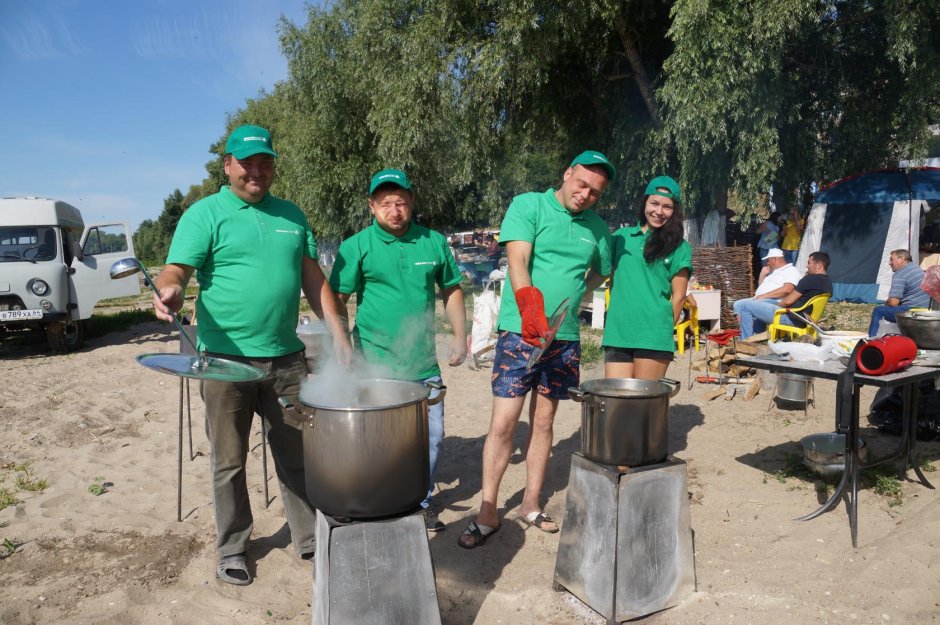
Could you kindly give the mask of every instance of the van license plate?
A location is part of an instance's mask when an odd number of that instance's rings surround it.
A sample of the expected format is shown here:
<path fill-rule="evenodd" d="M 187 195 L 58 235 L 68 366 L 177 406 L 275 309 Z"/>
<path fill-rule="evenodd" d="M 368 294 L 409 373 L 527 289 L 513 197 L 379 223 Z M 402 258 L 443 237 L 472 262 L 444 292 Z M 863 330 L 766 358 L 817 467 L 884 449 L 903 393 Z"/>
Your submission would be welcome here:
<path fill-rule="evenodd" d="M 27 310 L 16 310 L 0 311 L 0 321 L 25 320 L 38 319 L 42 319 L 43 315 L 43 310 L 39 309 L 31 309 Z"/>

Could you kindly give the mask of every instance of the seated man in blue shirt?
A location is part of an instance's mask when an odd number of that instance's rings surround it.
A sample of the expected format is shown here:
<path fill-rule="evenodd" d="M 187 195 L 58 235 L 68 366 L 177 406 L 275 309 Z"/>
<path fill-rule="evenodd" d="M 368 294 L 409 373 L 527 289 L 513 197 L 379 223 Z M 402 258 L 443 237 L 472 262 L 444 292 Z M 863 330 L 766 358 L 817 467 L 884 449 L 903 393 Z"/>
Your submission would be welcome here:
<path fill-rule="evenodd" d="M 920 267 L 915 264 L 909 251 L 905 249 L 898 249 L 891 252 L 888 262 L 893 272 L 892 280 L 887 299 L 884 305 L 873 308 L 868 336 L 876 336 L 879 324 L 882 319 L 892 322 L 896 322 L 896 314 L 917 307 L 928 307 L 930 303 L 930 297 L 921 287 L 925 273 Z"/>

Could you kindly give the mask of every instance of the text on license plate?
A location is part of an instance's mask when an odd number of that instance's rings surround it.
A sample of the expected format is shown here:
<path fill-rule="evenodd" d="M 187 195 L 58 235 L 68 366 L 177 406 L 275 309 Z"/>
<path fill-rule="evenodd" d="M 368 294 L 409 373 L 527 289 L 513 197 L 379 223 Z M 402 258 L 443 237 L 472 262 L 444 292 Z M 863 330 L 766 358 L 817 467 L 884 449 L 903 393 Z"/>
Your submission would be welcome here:
<path fill-rule="evenodd" d="M 37 319 L 41 319 L 43 316 L 43 311 L 40 309 L 31 309 L 27 310 L 16 310 L 0 311 L 0 321 L 22 320 Z"/>

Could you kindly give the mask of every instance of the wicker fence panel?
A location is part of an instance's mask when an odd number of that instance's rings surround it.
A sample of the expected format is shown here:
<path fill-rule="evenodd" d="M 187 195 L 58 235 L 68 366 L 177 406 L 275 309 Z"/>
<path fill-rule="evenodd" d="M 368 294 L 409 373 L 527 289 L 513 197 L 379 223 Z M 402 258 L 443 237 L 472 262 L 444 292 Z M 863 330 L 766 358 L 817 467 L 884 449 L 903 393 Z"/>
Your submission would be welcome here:
<path fill-rule="evenodd" d="M 752 250 L 750 246 L 734 246 L 730 247 L 694 247 L 692 257 L 693 273 L 700 284 L 710 284 L 722 291 L 721 306 L 721 327 L 730 328 L 737 327 L 737 322 L 732 307 L 732 302 L 739 299 L 751 297 L 753 292 Z"/>

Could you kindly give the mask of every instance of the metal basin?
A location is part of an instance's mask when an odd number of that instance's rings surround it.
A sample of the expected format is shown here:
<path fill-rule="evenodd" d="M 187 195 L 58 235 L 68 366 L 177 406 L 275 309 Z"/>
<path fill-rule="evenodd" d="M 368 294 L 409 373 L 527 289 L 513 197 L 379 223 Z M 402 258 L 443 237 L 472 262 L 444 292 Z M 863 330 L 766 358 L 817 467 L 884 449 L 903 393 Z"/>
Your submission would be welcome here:
<path fill-rule="evenodd" d="M 919 349 L 940 349 L 940 311 L 904 311 L 896 315 L 896 320 L 901 334 L 912 339 Z"/>
<path fill-rule="evenodd" d="M 603 464 L 622 466 L 640 466 L 663 461 L 667 455 L 669 398 L 677 393 L 680 385 L 676 381 L 663 378 L 659 380 L 643 380 L 628 378 L 611 378 L 587 381 L 576 388 L 569 388 L 569 396 L 582 404 L 582 426 L 581 430 L 582 452 L 587 458 Z"/>
<path fill-rule="evenodd" d="M 307 498 L 313 506 L 329 515 L 356 518 L 373 518 L 391 516 L 415 509 L 425 497 L 430 486 L 428 420 L 428 404 L 443 401 L 445 386 L 437 397 L 429 401 L 430 387 L 419 383 L 385 379 L 358 380 L 345 405 L 334 396 L 324 403 L 301 393 L 303 442 Z"/>
<path fill-rule="evenodd" d="M 836 475 L 844 471 L 845 463 L 845 435 L 840 433 L 820 433 L 806 436 L 801 439 L 804 457 L 804 464 L 816 473 L 825 476 Z M 863 439 L 859 438 L 859 459 L 864 462 L 868 456 L 868 448 Z"/>

